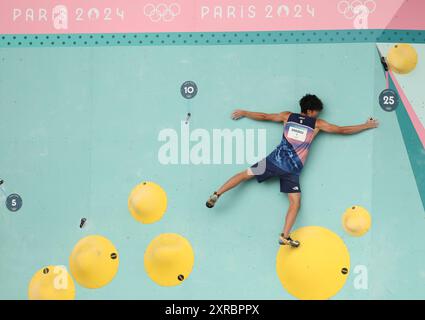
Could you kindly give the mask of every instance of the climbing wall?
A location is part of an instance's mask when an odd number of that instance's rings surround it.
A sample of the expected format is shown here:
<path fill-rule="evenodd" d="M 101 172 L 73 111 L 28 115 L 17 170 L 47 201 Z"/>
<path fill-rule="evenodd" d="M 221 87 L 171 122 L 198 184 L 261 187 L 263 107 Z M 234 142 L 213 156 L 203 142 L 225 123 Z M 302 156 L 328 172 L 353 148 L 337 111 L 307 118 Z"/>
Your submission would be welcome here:
<path fill-rule="evenodd" d="M 17 194 L 22 202 L 19 210 L 13 211 L 1 204 L 0 251 L 3 262 L 0 266 L 0 299 L 50 298 L 105 299 L 280 299 L 342 298 L 349 299 L 424 297 L 424 277 L 418 256 L 423 256 L 423 207 L 396 113 L 383 111 L 378 104 L 378 95 L 386 86 L 375 44 L 324 44 L 260 45 L 135 46 L 6 48 L 0 49 L 0 106 L 3 117 L 0 121 L 0 170 L 4 195 Z M 208 196 L 230 176 L 252 164 L 246 159 L 214 160 L 213 130 L 250 130 L 257 140 L 265 130 L 265 151 L 270 152 L 280 141 L 282 127 L 278 124 L 231 120 L 230 113 L 236 108 L 267 112 L 298 111 L 298 99 L 307 92 L 320 96 L 326 106 L 322 115 L 329 122 L 345 125 L 362 123 L 372 115 L 382 123 L 379 129 L 348 137 L 323 134 L 316 139 L 301 179 L 303 193 L 302 208 L 295 227 L 307 245 L 296 251 L 280 248 L 277 242 L 288 204 L 286 197 L 279 192 L 279 181 L 271 181 L 260 185 L 252 181 L 226 194 L 212 211 L 204 206 Z M 202 160 L 184 154 L 202 140 L 209 146 L 210 154 L 202 154 Z M 167 163 L 160 154 L 168 139 L 173 139 L 178 155 Z M 308 288 L 302 280 L 305 275 L 314 280 Z M 194 141 L 186 133 L 198 132 Z M 60 275 L 59 288 L 52 275 Z M 341 260 L 330 260 L 336 254 Z M 190 86 L 181 86 L 191 80 Z"/>

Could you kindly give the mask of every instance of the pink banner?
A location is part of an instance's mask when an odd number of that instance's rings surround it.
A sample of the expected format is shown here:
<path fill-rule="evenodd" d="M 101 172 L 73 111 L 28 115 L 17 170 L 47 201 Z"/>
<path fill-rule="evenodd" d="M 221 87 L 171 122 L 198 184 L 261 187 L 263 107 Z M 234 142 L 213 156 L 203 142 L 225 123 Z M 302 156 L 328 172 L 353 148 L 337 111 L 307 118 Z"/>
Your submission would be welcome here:
<path fill-rule="evenodd" d="M 121 33 L 144 32 L 209 32 L 232 31 L 315 30 L 340 29 L 401 29 L 424 30 L 425 20 L 421 15 L 425 12 L 425 0 L 263 0 L 259 1 L 239 0 L 159 0 L 61 0 L 0 0 L 0 34 L 69 33 Z"/>

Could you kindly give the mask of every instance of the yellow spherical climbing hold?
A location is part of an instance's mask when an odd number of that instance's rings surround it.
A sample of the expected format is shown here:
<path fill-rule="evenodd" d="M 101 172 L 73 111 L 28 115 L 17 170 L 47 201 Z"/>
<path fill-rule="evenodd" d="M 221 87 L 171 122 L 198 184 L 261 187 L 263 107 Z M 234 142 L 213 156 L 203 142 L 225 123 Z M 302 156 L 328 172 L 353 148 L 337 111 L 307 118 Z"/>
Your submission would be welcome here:
<path fill-rule="evenodd" d="M 345 231 L 350 235 L 358 237 L 363 235 L 368 232 L 371 226 L 371 217 L 368 211 L 364 208 L 360 206 L 352 206 L 345 211 L 342 217 L 342 224 Z"/>
<path fill-rule="evenodd" d="M 308 226 L 299 229 L 292 233 L 291 238 L 301 241 L 299 248 L 293 248 L 289 246 L 280 246 L 276 260 L 276 268 L 278 276 L 284 288 L 292 295 L 300 299 L 311 300 L 328 299 L 336 294 L 344 285 L 347 279 L 350 267 L 350 258 L 348 250 L 341 238 L 331 231 L 325 228 L 317 226 Z"/>
<path fill-rule="evenodd" d="M 135 187 L 131 192 L 128 201 L 128 208 L 132 216 L 138 221 L 142 223 L 147 224 L 153 223 L 161 219 L 165 212 L 167 207 L 167 196 L 164 190 L 157 184 L 153 182 L 143 182 Z"/>
<path fill-rule="evenodd" d="M 416 66 L 418 58 L 415 48 L 408 44 L 395 44 L 389 51 L 387 57 L 387 61 L 390 67 L 390 69 L 397 73 L 402 74 L 406 74 L 412 71 Z"/>
<path fill-rule="evenodd" d="M 144 263 L 145 269 L 148 275 L 153 281 L 162 286 L 175 286 L 183 282 L 190 274 L 192 270 L 194 262 L 194 253 L 190 243 L 187 239 L 180 235 L 172 233 L 165 234 L 162 234 L 153 239 L 147 248 L 144 255 Z"/>
<path fill-rule="evenodd" d="M 75 286 L 73 281 L 65 266 L 54 266 L 50 265 L 41 269 L 35 273 L 30 282 L 28 289 L 28 298 L 31 300 L 71 300 L 75 299 Z"/>
<path fill-rule="evenodd" d="M 70 271 L 74 278 L 81 286 L 94 289 L 102 287 L 109 283 L 115 276 L 118 270 L 119 264 L 119 259 L 117 250 L 110 240 L 102 236 L 96 235 L 91 235 L 80 240 L 75 246 L 70 256 L 69 262 L 70 264 Z"/>

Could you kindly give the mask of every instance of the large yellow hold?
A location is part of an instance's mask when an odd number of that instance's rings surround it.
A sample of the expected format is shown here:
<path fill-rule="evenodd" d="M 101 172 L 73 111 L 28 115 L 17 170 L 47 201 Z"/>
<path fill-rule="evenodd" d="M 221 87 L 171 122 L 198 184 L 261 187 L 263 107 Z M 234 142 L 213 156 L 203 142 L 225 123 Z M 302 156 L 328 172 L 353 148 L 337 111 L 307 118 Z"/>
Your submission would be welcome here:
<path fill-rule="evenodd" d="M 144 255 L 144 261 L 145 269 L 148 275 L 153 281 L 162 286 L 175 286 L 187 279 L 192 270 L 194 262 L 194 254 L 191 245 L 187 239 L 180 235 L 172 233 L 168 233 L 166 234 L 162 234 L 153 239 L 147 248 Z"/>
<path fill-rule="evenodd" d="M 350 267 L 350 259 L 348 250 L 341 238 L 331 231 L 325 228 L 317 226 L 307 226 L 294 231 L 291 237 L 300 241 L 301 245 L 297 248 L 293 248 L 289 246 L 280 246 L 277 256 L 276 263 L 277 274 L 284 288 L 292 295 L 300 299 L 311 300 L 317 300 L 328 299 L 335 295 L 344 285 L 347 279 Z"/>
<path fill-rule="evenodd" d="M 387 61 L 390 67 L 390 69 L 397 73 L 402 74 L 406 74 L 410 72 L 415 69 L 418 60 L 418 56 L 416 51 L 411 45 L 407 44 L 395 44 L 389 51 L 387 57 Z"/>
<path fill-rule="evenodd" d="M 350 235 L 358 237 L 363 235 L 368 232 L 371 226 L 371 217 L 367 210 L 360 206 L 352 206 L 345 211 L 342 217 L 342 224 L 345 231 Z"/>
<path fill-rule="evenodd" d="M 93 289 L 103 287 L 113 280 L 118 270 L 119 262 L 118 252 L 112 242 L 106 238 L 98 235 L 91 235 L 80 240 L 75 246 L 70 256 L 69 262 L 70 264 L 70 272 L 79 284 L 84 287 Z"/>
<path fill-rule="evenodd" d="M 131 192 L 128 201 L 128 208 L 132 216 L 138 221 L 142 223 L 147 224 L 153 223 L 161 219 L 165 212 L 167 208 L 167 196 L 164 190 L 157 184 L 153 182 L 143 182 L 135 187 Z"/>
<path fill-rule="evenodd" d="M 73 281 L 65 266 L 54 266 L 50 265 L 41 269 L 35 273 L 30 282 L 28 289 L 28 298 L 31 300 L 71 300 L 75 299 L 75 286 Z"/>

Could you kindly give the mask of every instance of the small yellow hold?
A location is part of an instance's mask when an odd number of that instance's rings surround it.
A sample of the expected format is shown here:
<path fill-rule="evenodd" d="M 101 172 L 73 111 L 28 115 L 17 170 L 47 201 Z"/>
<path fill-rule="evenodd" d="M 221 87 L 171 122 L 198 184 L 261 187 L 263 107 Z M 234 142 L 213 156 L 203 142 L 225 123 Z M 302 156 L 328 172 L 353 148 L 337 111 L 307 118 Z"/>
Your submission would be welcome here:
<path fill-rule="evenodd" d="M 328 299 L 335 295 L 344 285 L 347 279 L 350 267 L 350 258 L 348 250 L 341 238 L 331 231 L 325 228 L 317 226 L 310 226 L 300 228 L 291 234 L 292 238 L 301 242 L 299 248 L 293 248 L 289 246 L 280 246 L 276 260 L 276 268 L 279 279 L 285 289 L 292 295 L 299 299 L 310 300 Z"/>
<path fill-rule="evenodd" d="M 65 266 L 54 266 L 50 265 L 41 269 L 35 273 L 30 282 L 28 289 L 28 298 L 31 300 L 75 300 L 75 286 L 73 281 Z"/>
<path fill-rule="evenodd" d="M 194 262 L 194 253 L 190 243 L 187 239 L 180 235 L 172 233 L 165 234 L 161 234 L 151 241 L 146 250 L 144 256 L 144 261 L 145 269 L 148 275 L 153 281 L 162 286 L 175 286 L 181 284 L 190 274 L 192 270 Z"/>
<path fill-rule="evenodd" d="M 397 73 L 402 74 L 406 74 L 412 71 L 416 66 L 418 59 L 417 53 L 415 49 L 411 45 L 407 44 L 395 44 L 389 51 L 387 57 L 387 61 L 390 67 L 390 69 Z"/>
<path fill-rule="evenodd" d="M 342 217 L 342 224 L 345 231 L 349 234 L 353 236 L 359 237 L 367 233 L 371 226 L 371 217 L 368 211 L 364 208 L 360 206 L 352 206 L 345 211 Z"/>
<path fill-rule="evenodd" d="M 148 224 L 156 222 L 161 219 L 165 212 L 167 208 L 167 196 L 164 190 L 157 184 L 153 182 L 143 182 L 135 187 L 131 192 L 128 199 L 128 208 L 132 216 L 138 221 L 145 224 Z"/>
<path fill-rule="evenodd" d="M 119 263 L 118 251 L 117 250 L 110 240 L 102 236 L 96 235 L 91 235 L 80 240 L 75 246 L 70 256 L 69 262 L 70 264 L 70 271 L 74 278 L 81 286 L 94 289 L 102 287 L 112 281 L 118 271 Z"/>

